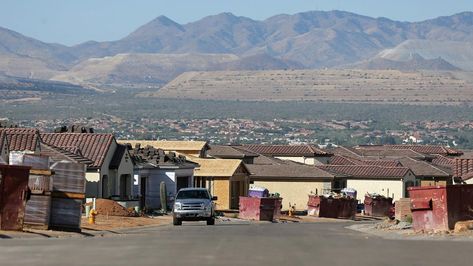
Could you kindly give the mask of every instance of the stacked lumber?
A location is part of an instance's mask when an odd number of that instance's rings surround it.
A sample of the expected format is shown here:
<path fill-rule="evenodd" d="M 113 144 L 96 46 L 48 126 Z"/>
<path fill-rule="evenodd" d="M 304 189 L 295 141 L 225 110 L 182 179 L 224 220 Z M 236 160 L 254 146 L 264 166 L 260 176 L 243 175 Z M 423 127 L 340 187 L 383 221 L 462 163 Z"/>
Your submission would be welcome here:
<path fill-rule="evenodd" d="M 55 162 L 51 167 L 51 170 L 55 173 L 53 181 L 53 185 L 50 222 L 51 228 L 68 231 L 80 231 L 82 211 L 82 201 L 85 197 L 85 175 L 86 169 L 84 164 L 65 161 Z"/>

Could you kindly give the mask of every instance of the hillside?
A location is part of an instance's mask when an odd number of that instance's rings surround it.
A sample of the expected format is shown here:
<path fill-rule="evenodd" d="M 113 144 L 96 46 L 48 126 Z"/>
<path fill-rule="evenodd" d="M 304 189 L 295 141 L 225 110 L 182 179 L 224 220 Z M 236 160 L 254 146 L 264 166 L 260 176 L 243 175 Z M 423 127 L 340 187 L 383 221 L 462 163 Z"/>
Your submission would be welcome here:
<path fill-rule="evenodd" d="M 408 40 L 391 49 L 387 49 L 380 52 L 376 57 L 386 59 L 397 61 L 408 61 L 413 54 L 417 54 L 426 59 L 433 59 L 441 57 L 453 65 L 464 70 L 473 71 L 473 42 L 438 41 L 426 40 Z"/>
<path fill-rule="evenodd" d="M 47 79 L 51 78 L 89 85 L 100 86 L 104 83 L 117 85 L 144 84 L 159 85 L 172 79 L 185 71 L 228 70 L 307 69 L 333 68 L 372 61 L 368 68 L 392 68 L 411 70 L 406 64 L 387 61 L 407 61 L 410 54 L 418 54 L 426 60 L 434 60 L 441 58 L 447 62 L 422 62 L 420 69 L 453 69 L 447 63 L 464 70 L 473 70 L 473 12 L 468 12 L 417 22 L 401 22 L 383 18 L 374 18 L 342 11 L 310 11 L 290 15 L 286 14 L 277 15 L 264 20 L 256 20 L 227 13 L 209 16 L 187 24 L 180 24 L 164 16 L 160 16 L 118 40 L 101 42 L 91 41 L 71 47 L 39 41 L 8 29 L 0 28 L 0 73 L 28 78 Z M 200 56 L 209 54 L 235 57 L 239 60 L 216 62 L 215 56 Z"/>
<path fill-rule="evenodd" d="M 417 54 L 411 54 L 410 58 L 405 61 L 397 61 L 388 59 L 381 57 L 376 57 L 372 59 L 355 64 L 351 65 L 352 68 L 366 69 L 379 70 L 386 70 L 390 69 L 404 71 L 417 71 L 421 70 L 442 71 L 458 71 L 462 70 L 448 62 L 442 58 L 426 59 L 421 56 Z"/>
<path fill-rule="evenodd" d="M 392 70 L 293 70 L 281 71 L 228 71 L 206 72 L 189 72 L 181 75 L 156 92 L 139 94 L 143 97 L 151 97 L 181 99 L 222 100 L 261 101 L 293 101 L 345 102 L 404 103 L 419 104 L 456 104 L 473 101 L 473 87 L 464 81 L 456 79 L 448 73 L 440 74 L 425 72 L 406 73 Z"/>

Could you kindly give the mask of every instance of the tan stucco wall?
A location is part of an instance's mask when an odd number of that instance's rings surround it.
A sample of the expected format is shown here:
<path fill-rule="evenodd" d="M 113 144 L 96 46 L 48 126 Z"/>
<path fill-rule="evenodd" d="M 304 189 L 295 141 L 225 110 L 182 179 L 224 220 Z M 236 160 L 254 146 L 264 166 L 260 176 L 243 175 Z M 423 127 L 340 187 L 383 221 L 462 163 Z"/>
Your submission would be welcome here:
<path fill-rule="evenodd" d="M 292 182 L 272 181 L 254 181 L 255 186 L 263 187 L 268 189 L 270 193 L 279 193 L 283 199 L 282 204 L 282 210 L 288 210 L 290 205 L 296 204 L 296 210 L 306 210 L 307 208 L 308 195 L 311 193 L 323 193 L 324 188 L 329 189 L 331 188 L 331 182 L 325 182 L 303 181 L 298 182 L 290 181 Z"/>
<path fill-rule="evenodd" d="M 404 188 L 402 180 L 355 180 L 349 179 L 351 180 L 347 180 L 347 187 L 357 190 L 357 199 L 363 201 L 366 193 L 377 193 L 381 195 L 392 197 L 394 193 L 393 201 L 403 198 L 403 192 Z"/>

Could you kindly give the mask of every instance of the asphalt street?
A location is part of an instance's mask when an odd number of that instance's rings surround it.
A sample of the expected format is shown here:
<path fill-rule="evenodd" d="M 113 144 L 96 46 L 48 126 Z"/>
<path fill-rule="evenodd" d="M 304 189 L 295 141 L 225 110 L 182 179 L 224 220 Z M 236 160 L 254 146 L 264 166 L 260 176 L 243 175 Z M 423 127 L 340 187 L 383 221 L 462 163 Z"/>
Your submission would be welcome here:
<path fill-rule="evenodd" d="M 122 265 L 132 266 L 137 265 L 292 265 L 447 265 L 470 265 L 472 256 L 471 243 L 456 241 L 435 241 L 387 240 L 374 236 L 346 229 L 347 223 L 315 223 L 301 224 L 297 223 L 277 224 L 219 223 L 214 226 L 206 226 L 202 223 L 184 223 L 182 227 L 164 226 L 134 230 L 125 235 L 109 235 L 102 237 L 68 238 L 0 239 L 0 265 Z"/>

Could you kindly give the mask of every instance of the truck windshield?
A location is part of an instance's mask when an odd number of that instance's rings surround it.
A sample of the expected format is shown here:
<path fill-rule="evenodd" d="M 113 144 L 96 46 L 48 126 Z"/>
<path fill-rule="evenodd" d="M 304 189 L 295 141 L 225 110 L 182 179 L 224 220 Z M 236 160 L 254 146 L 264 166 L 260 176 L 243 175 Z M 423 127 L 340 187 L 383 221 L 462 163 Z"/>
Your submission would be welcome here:
<path fill-rule="evenodd" d="M 205 190 L 184 190 L 186 191 L 181 191 L 178 193 L 176 198 L 179 199 L 190 199 L 188 198 L 195 199 L 208 199 L 210 198 L 208 192 Z"/>

